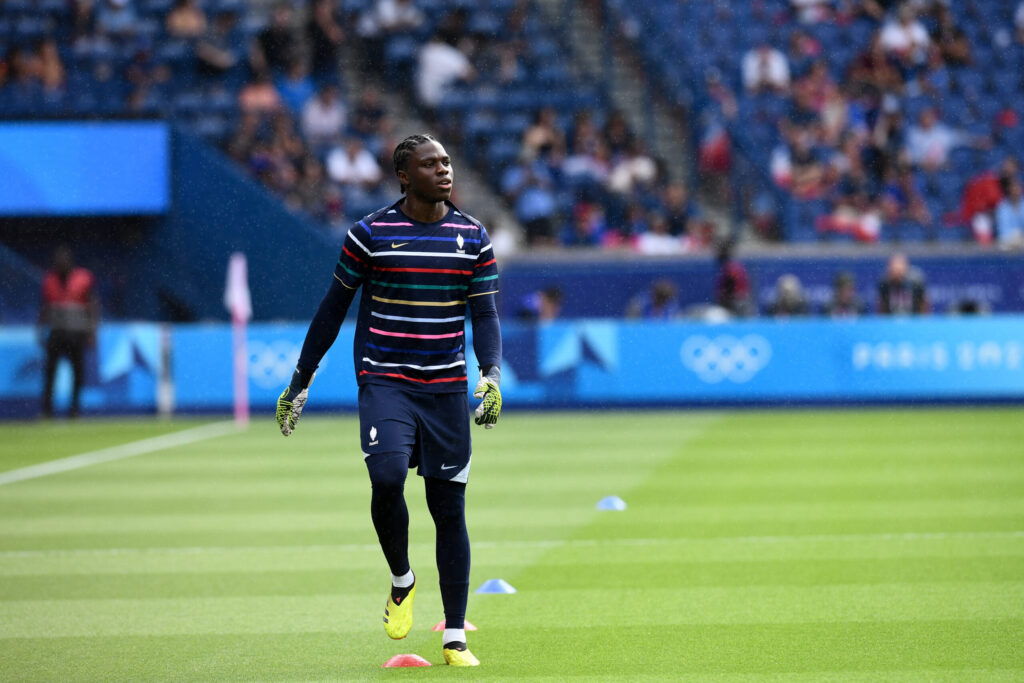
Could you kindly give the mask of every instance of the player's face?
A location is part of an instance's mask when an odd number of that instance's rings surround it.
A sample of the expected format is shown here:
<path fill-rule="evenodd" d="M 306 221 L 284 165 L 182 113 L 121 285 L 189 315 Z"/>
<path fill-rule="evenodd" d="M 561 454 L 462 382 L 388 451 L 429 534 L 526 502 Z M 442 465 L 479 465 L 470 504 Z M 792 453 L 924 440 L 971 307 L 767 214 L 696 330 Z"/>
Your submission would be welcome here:
<path fill-rule="evenodd" d="M 427 202 L 439 202 L 449 199 L 453 185 L 453 171 L 450 158 L 442 145 L 435 141 L 428 141 L 415 148 L 407 163 L 405 173 L 408 194 Z"/>

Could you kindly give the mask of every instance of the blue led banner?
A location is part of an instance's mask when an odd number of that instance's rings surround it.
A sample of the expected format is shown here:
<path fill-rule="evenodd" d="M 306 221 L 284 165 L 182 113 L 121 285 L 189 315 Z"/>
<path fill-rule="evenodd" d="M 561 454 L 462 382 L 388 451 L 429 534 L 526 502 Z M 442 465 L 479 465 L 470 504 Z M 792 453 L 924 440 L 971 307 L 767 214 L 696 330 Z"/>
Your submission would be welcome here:
<path fill-rule="evenodd" d="M 152 215 L 166 212 L 170 202 L 170 133 L 166 122 L 20 122 L 0 124 L 0 216 L 96 215 Z"/>
<path fill-rule="evenodd" d="M 1024 401 L 1024 316 L 994 316 L 973 318 L 865 319 L 847 323 L 821 320 L 761 321 L 719 325 L 588 320 L 539 325 L 504 324 L 503 397 L 511 407 L 587 407 L 815 403 L 881 403 L 895 401 Z M 166 346 L 160 326 L 151 324 L 103 325 L 97 351 L 92 355 L 82 405 L 89 412 L 155 412 L 160 376 L 170 377 L 177 410 L 229 413 L 232 405 L 231 331 L 225 324 L 170 326 Z M 269 411 L 292 374 L 306 329 L 305 325 L 251 325 L 247 340 L 250 401 L 254 411 Z M 32 327 L 10 327 L 0 331 L 0 415 L 26 414 L 38 409 L 43 357 Z M 352 359 L 353 326 L 346 325 L 318 370 L 309 405 L 311 411 L 355 407 L 357 398 Z M 58 405 L 70 390 L 70 376 L 65 367 L 58 379 Z M 471 352 L 466 360 L 472 376 L 476 364 Z"/>

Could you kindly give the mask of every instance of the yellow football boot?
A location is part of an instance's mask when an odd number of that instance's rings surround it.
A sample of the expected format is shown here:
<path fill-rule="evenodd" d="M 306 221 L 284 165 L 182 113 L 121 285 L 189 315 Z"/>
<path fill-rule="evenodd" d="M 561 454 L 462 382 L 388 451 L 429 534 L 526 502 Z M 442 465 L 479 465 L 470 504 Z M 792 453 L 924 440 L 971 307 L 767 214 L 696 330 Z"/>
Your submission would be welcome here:
<path fill-rule="evenodd" d="M 467 667 L 472 666 L 479 666 L 480 662 L 468 649 L 464 644 L 460 644 L 462 649 L 444 647 L 443 654 L 446 663 L 451 666 Z"/>
<path fill-rule="evenodd" d="M 397 603 L 393 600 L 390 591 L 387 600 L 383 620 L 386 634 L 393 639 L 401 639 L 406 637 L 410 630 L 413 622 L 412 610 L 416 587 L 414 583 L 408 594 Z"/>

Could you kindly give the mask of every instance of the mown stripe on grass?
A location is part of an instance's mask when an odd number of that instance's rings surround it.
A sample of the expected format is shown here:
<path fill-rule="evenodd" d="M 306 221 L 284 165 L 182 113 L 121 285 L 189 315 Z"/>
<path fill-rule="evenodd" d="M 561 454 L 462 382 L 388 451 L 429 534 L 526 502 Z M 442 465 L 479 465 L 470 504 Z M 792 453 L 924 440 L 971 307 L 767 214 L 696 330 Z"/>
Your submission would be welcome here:
<path fill-rule="evenodd" d="M 182 446 L 228 434 L 237 429 L 233 422 L 218 422 L 111 447 L 83 453 L 72 456 L 0 473 L 0 486 L 74 470 L 102 463 L 114 461 Z"/>
<path fill-rule="evenodd" d="M 471 596 L 468 615 L 482 629 L 508 624 L 539 625 L 549 629 L 580 627 L 578 622 L 563 618 L 572 605 L 588 604 L 587 626 L 597 632 L 601 627 L 652 628 L 651 612 L 659 614 L 657 629 L 702 625 L 919 622 L 923 619 L 956 621 L 1021 619 L 1019 606 L 1024 600 L 1024 582 L 938 582 L 934 583 L 817 586 L 803 587 L 777 586 L 676 588 L 652 587 L 627 590 L 534 590 L 527 584 L 519 585 L 516 596 Z M 250 633 L 297 633 L 305 631 L 359 632 L 379 619 L 381 596 L 366 586 L 352 586 L 327 594 L 181 598 L 46 600 L 11 601 L 0 603 L 0 638 L 99 635 L 150 635 Z M 436 590 L 424 591 L 423 615 L 438 614 Z"/>

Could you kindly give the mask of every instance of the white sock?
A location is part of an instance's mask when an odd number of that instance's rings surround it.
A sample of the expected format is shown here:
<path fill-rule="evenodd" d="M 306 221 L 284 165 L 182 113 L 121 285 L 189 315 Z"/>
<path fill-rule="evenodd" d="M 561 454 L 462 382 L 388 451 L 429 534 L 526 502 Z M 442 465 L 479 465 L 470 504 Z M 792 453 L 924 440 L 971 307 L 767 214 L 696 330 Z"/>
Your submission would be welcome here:
<path fill-rule="evenodd" d="M 465 629 L 450 629 L 446 628 L 443 633 L 443 644 L 448 644 L 454 642 L 459 642 L 466 643 Z"/>
<path fill-rule="evenodd" d="M 394 587 L 403 588 L 409 587 L 413 585 L 415 579 L 411 568 L 406 574 L 399 576 L 392 574 L 391 576 L 392 580 L 392 584 Z"/>

